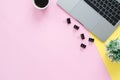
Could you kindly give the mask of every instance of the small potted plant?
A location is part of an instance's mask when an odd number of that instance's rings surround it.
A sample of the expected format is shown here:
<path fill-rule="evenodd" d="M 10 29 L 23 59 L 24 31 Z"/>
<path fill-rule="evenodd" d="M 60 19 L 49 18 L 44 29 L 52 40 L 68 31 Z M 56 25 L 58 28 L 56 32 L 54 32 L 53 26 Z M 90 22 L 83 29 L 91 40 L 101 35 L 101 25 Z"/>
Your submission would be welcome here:
<path fill-rule="evenodd" d="M 107 55 L 112 62 L 120 62 L 120 39 L 118 38 L 114 40 L 111 40 L 106 46 L 107 51 Z"/>

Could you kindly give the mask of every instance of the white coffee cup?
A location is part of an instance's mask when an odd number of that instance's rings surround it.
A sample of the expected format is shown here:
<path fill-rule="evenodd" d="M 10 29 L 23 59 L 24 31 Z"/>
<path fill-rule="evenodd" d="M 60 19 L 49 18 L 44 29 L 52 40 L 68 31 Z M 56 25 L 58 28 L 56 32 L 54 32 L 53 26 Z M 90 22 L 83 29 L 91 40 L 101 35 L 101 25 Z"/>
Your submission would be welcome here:
<path fill-rule="evenodd" d="M 35 8 L 39 9 L 40 10 L 46 9 L 48 7 L 50 0 L 31 0 L 34 2 L 32 2 Z"/>

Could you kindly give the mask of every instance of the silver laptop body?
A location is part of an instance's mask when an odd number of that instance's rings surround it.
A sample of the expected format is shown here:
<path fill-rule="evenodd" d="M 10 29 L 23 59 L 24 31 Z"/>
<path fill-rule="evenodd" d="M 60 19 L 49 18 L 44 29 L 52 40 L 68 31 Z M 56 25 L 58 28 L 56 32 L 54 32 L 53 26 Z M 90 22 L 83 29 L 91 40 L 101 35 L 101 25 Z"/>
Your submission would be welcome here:
<path fill-rule="evenodd" d="M 98 38 L 102 41 L 105 41 L 112 33 L 117 27 L 120 23 L 120 19 L 117 23 L 117 24 L 114 25 L 114 26 L 109 22 L 94 9 L 90 6 L 83 0 L 58 0 L 57 3 L 57 4 L 62 8 L 75 19 L 81 23 L 86 29 L 94 34 Z M 119 2 L 120 4 L 120 0 L 116 0 Z"/>

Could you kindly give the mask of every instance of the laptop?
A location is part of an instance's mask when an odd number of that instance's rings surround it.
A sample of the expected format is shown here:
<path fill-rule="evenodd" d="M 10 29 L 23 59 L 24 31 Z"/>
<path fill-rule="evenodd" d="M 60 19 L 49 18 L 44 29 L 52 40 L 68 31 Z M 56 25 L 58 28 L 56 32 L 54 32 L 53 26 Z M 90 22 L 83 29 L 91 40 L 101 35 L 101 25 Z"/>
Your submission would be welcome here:
<path fill-rule="evenodd" d="M 75 19 L 82 24 L 83 24 L 83 25 L 86 29 L 94 34 L 98 38 L 102 41 L 103 41 L 103 42 L 107 40 L 107 39 L 120 24 L 120 0 L 58 0 L 57 3 L 61 8 L 62 8 Z"/>

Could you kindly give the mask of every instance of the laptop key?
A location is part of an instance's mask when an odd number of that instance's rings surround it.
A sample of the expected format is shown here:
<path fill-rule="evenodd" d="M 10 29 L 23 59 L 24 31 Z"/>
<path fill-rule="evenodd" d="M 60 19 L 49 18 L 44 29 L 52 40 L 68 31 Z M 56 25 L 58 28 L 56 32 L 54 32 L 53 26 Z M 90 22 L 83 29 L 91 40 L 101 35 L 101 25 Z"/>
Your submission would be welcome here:
<path fill-rule="evenodd" d="M 111 19 L 107 20 L 112 24 L 113 21 Z"/>
<path fill-rule="evenodd" d="M 109 17 L 105 18 L 109 21 L 110 18 Z"/>
<path fill-rule="evenodd" d="M 112 20 L 117 22 L 119 20 L 113 16 L 111 16 L 111 19 L 114 19 Z"/>
<path fill-rule="evenodd" d="M 113 25 L 117 24 L 115 23 L 117 22 L 112 22 Z"/>
<path fill-rule="evenodd" d="M 118 8 L 119 10 L 120 8 L 120 4 Z"/>
<path fill-rule="evenodd" d="M 103 12 L 101 10 L 100 14 L 103 16 Z"/>
<path fill-rule="evenodd" d="M 97 2 L 100 2 L 100 0 L 97 0 Z"/>
<path fill-rule="evenodd" d="M 114 12 L 111 13 L 114 17 L 116 13 Z"/>
<path fill-rule="evenodd" d="M 120 14 L 120 10 L 119 11 L 118 9 L 117 14 Z"/>
<path fill-rule="evenodd" d="M 106 0 L 105 3 L 106 4 L 109 2 Z"/>
<path fill-rule="evenodd" d="M 109 12 L 112 12 L 112 9 L 109 9 Z"/>
<path fill-rule="evenodd" d="M 115 16 L 119 21 L 120 19 L 120 15 L 115 15 Z"/>

